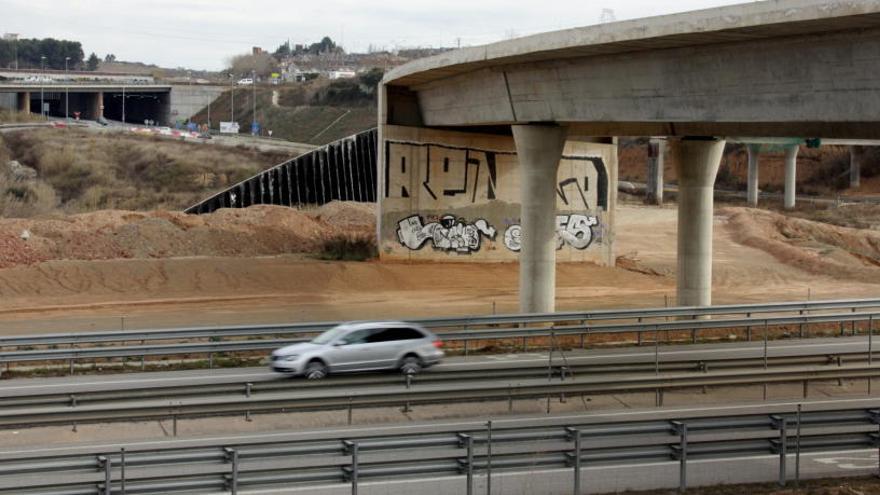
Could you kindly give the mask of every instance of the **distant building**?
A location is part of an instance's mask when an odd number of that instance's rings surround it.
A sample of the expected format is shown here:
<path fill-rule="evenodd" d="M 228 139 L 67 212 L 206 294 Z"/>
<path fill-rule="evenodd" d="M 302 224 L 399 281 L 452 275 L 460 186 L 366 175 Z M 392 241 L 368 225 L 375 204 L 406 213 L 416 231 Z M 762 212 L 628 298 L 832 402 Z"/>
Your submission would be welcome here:
<path fill-rule="evenodd" d="M 264 53 L 264 51 L 261 47 L 255 46 L 253 47 L 252 48 L 252 55 L 259 55 L 263 53 Z"/>
<path fill-rule="evenodd" d="M 356 71 L 349 69 L 337 69 L 328 71 L 327 75 L 329 79 L 333 80 L 340 79 L 347 79 L 356 77 Z"/>

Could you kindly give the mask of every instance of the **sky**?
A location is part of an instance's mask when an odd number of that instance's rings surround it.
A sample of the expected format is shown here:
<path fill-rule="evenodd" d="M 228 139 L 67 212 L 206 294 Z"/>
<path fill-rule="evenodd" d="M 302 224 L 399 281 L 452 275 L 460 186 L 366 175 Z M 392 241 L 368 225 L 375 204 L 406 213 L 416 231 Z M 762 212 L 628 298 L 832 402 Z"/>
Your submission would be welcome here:
<path fill-rule="evenodd" d="M 101 57 L 112 52 L 119 60 L 136 61 L 168 67 L 219 70 L 225 67 L 232 56 L 250 51 L 254 45 L 272 51 L 289 39 L 293 44 L 316 42 L 328 35 L 350 52 L 364 52 L 370 49 L 471 46 L 542 32 L 598 24 L 603 17 L 603 9 L 611 9 L 617 21 L 743 3 L 743 0 L 675 0 L 667 3 L 654 0 L 441 0 L 41 0 L 0 0 L 0 33 L 18 33 L 25 38 L 51 37 L 81 41 L 86 55 L 94 51 Z"/>

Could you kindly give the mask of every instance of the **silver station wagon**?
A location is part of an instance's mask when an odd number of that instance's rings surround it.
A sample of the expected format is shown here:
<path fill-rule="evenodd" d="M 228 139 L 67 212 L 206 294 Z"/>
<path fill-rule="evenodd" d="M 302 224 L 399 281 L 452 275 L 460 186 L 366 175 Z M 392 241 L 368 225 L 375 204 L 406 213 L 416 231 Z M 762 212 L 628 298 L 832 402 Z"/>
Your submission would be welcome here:
<path fill-rule="evenodd" d="M 440 362 L 444 355 L 441 342 L 433 333 L 417 325 L 399 322 L 372 322 L 368 323 L 347 323 L 328 330 L 309 342 L 291 345 L 275 350 L 271 356 L 271 370 L 292 375 L 301 375 L 311 379 L 323 378 L 330 373 L 393 369 L 397 369 L 406 374 L 413 374 Z"/>

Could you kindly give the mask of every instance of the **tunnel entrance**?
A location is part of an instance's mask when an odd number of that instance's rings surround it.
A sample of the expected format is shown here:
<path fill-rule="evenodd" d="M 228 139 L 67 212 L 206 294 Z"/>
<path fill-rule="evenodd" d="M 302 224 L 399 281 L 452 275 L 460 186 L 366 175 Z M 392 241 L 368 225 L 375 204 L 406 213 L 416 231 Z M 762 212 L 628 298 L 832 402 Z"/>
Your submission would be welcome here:
<path fill-rule="evenodd" d="M 162 98 L 161 94 L 155 93 L 146 93 L 130 92 L 126 91 L 124 95 L 124 110 L 125 122 L 130 123 L 143 125 L 145 120 L 151 120 L 157 122 L 161 121 L 161 114 Z M 108 120 L 123 121 L 123 94 L 120 90 L 119 92 L 106 92 L 104 95 L 104 115 Z"/>
<path fill-rule="evenodd" d="M 74 119 L 78 111 L 81 119 L 88 120 L 95 120 L 98 115 L 97 101 L 98 95 L 95 93 L 77 93 L 73 92 L 67 93 L 63 92 L 52 91 L 42 93 L 42 102 L 48 104 L 48 115 L 52 117 L 59 117 L 63 118 L 67 115 L 70 119 Z M 30 107 L 31 113 L 40 115 L 41 95 L 38 91 L 30 93 Z"/>

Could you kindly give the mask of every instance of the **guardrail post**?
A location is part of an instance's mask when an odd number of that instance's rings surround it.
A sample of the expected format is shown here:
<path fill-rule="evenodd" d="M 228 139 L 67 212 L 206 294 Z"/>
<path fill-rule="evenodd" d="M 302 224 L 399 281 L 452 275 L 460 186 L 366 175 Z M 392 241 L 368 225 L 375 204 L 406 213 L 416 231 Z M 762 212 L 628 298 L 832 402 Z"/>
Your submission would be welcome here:
<path fill-rule="evenodd" d="M 574 468 L 573 477 L 573 483 L 574 487 L 573 492 L 574 495 L 581 495 L 581 455 L 582 433 L 579 429 L 573 428 L 566 428 L 570 439 L 574 440 L 574 449 L 572 455 L 572 459 Z"/>
<path fill-rule="evenodd" d="M 239 454 L 237 450 L 232 448 L 223 448 L 227 462 L 231 462 L 231 473 L 228 484 L 231 495 L 237 495 L 238 485 L 239 458 Z"/>
<path fill-rule="evenodd" d="M 877 448 L 878 452 L 878 471 L 876 477 L 880 478 L 880 410 L 875 409 L 869 411 L 872 422 L 878 426 L 877 435 L 875 439 L 875 444 Z"/>
<path fill-rule="evenodd" d="M 473 438 L 470 434 L 459 433 L 458 435 L 460 448 L 461 447 L 467 448 L 466 459 L 464 462 L 464 466 L 466 473 L 466 491 L 467 495 L 473 495 L 473 476 L 474 472 L 473 467 Z"/>
<path fill-rule="evenodd" d="M 348 413 L 347 415 L 348 425 L 351 425 L 353 421 L 353 398 L 349 395 L 348 402 Z"/>
<path fill-rule="evenodd" d="M 253 384 L 249 382 L 245 384 L 245 396 L 247 397 L 251 397 Z"/>
<path fill-rule="evenodd" d="M 486 494 L 491 495 L 492 467 L 492 433 L 493 429 L 491 420 L 487 420 L 487 426 L 486 471 Z"/>
<path fill-rule="evenodd" d="M 795 450 L 796 448 L 795 457 L 795 483 L 796 487 L 799 486 L 800 470 L 800 461 L 801 445 L 800 441 L 801 437 L 801 420 L 802 404 L 798 404 L 796 412 L 796 431 Z"/>
<path fill-rule="evenodd" d="M 787 420 L 783 417 L 774 415 L 770 417 L 774 428 L 780 430 L 780 435 L 778 443 L 779 461 L 779 478 L 778 482 L 779 486 L 784 487 L 786 483 L 786 466 L 787 444 Z"/>
<path fill-rule="evenodd" d="M 637 329 L 637 345 L 640 346 L 642 345 L 643 335 L 643 333 L 640 328 L 638 331 Z M 643 317 L 638 317 L 637 321 L 640 327 L 643 321 Z"/>
<path fill-rule="evenodd" d="M 680 472 L 679 471 L 680 481 L 679 491 L 683 493 L 687 490 L 687 463 L 688 433 L 687 424 L 679 421 L 671 421 L 672 425 L 675 431 L 680 437 L 679 450 Z"/>
<path fill-rule="evenodd" d="M 112 491 L 112 461 L 108 457 L 104 456 L 98 456 L 97 460 L 99 464 L 99 468 L 103 469 L 105 476 L 103 490 L 102 489 L 104 495 L 111 495 Z"/>
<path fill-rule="evenodd" d="M 750 342 L 752 341 L 752 327 L 747 325 L 746 329 L 747 337 L 747 341 Z M 746 318 L 751 318 L 751 313 L 746 313 Z"/>
<path fill-rule="evenodd" d="M 868 321 L 868 362 L 869 366 L 872 365 L 873 360 L 872 357 L 873 348 L 872 344 L 873 328 L 873 317 L 874 316 L 870 315 Z M 872 376 L 869 375 L 867 379 L 867 392 L 869 396 L 872 392 Z"/>
<path fill-rule="evenodd" d="M 359 446 L 358 442 L 345 440 L 343 443 L 347 452 L 351 454 L 351 466 L 349 475 L 351 486 L 351 495 L 357 495 L 358 491 L 359 465 L 358 466 L 359 456 Z"/>
<path fill-rule="evenodd" d="M 804 338 L 804 325 L 805 324 L 801 323 L 799 325 L 799 338 L 802 339 Z M 804 310 L 800 310 L 799 313 L 802 317 L 804 314 Z"/>
<path fill-rule="evenodd" d="M 125 448 L 121 446 L 120 453 L 120 474 L 121 494 L 125 495 L 126 491 L 126 475 L 125 471 L 126 465 L 125 452 Z"/>
<path fill-rule="evenodd" d="M 809 384 L 809 380 L 803 380 L 803 397 L 805 400 L 808 396 Z"/>

